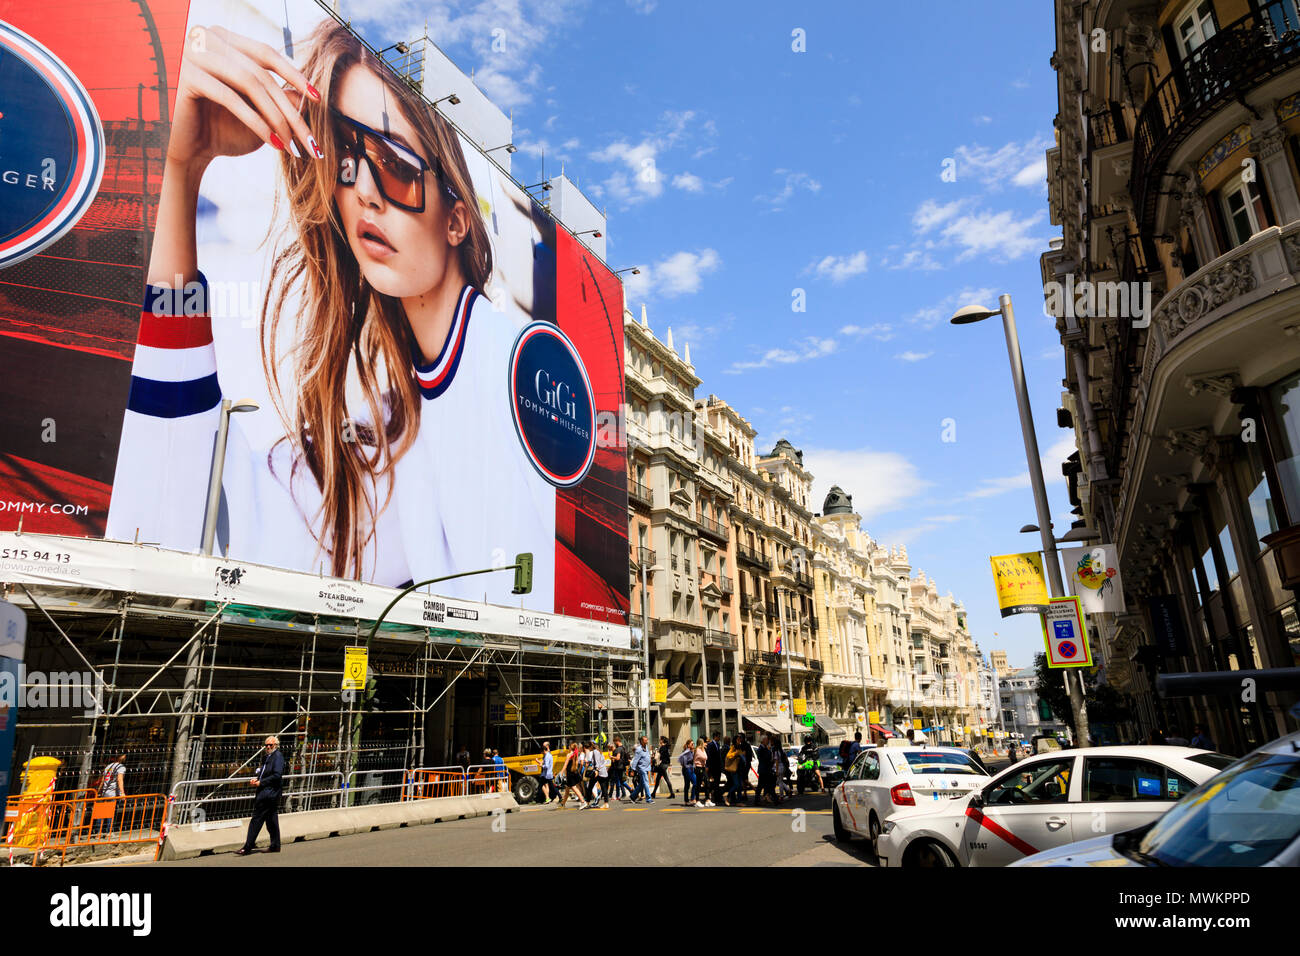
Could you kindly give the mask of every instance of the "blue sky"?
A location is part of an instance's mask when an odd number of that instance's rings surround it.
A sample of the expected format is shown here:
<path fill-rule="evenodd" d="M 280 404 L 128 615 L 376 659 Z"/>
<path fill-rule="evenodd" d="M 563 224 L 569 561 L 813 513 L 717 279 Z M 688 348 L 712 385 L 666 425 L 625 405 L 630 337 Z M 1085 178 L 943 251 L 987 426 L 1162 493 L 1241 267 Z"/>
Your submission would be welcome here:
<path fill-rule="evenodd" d="M 1037 615 L 1000 619 L 987 556 L 1037 548 L 1037 536 L 1016 533 L 1035 517 L 1001 329 L 996 321 L 958 328 L 946 323 L 954 308 L 973 300 L 995 307 L 1000 291 L 1013 296 L 1058 536 L 1071 519 L 1060 461 L 1074 449 L 1072 433 L 1055 428 L 1065 358 L 1043 304 L 1037 259 L 1058 230 L 1048 223 L 1044 158 L 1056 109 L 1051 8 L 1033 0 L 940 0 L 935 4 L 522 0 L 434 3 L 411 0 L 344 0 L 341 11 L 377 47 L 428 33 L 515 122 L 514 176 L 533 183 L 561 168 L 608 212 L 608 262 L 615 268 L 639 264 L 642 276 L 625 276 L 633 311 L 644 301 L 657 336 L 671 324 L 678 349 L 689 340 L 703 395 L 718 393 L 755 424 L 761 452 L 785 436 L 801 449 L 815 480 L 817 506 L 832 483 L 851 493 L 869 532 L 882 542 L 907 544 L 912 564 L 964 602 L 981 649 L 1006 648 L 1013 664 L 1028 665 L 1043 643 Z M 804 290 L 806 311 L 792 311 L 796 288 Z M 946 418 L 954 420 L 956 441 L 942 441 Z M 805 52 L 795 52 L 795 30 L 803 30 Z M 946 159 L 957 179 L 942 180 Z"/>

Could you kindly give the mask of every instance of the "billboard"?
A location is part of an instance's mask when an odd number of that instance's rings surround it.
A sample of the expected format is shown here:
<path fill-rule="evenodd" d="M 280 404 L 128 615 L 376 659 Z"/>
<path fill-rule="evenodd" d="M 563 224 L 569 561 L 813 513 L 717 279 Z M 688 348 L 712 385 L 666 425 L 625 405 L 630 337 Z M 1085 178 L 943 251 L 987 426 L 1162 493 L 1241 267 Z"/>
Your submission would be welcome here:
<path fill-rule="evenodd" d="M 228 559 L 387 587 L 512 563 L 518 552 L 534 553 L 534 591 L 515 597 L 510 571 L 440 582 L 438 595 L 625 625 L 628 611 L 626 451 L 615 423 L 623 400 L 622 292 L 616 277 L 315 0 L 152 0 L 148 4 L 65 0 L 39 5 L 0 0 L 6 48 L 0 63 L 0 151 L 33 197 L 0 208 L 0 529 L 103 537 L 190 552 L 201 546 L 214 442 L 224 420 L 229 427 L 214 550 Z"/>

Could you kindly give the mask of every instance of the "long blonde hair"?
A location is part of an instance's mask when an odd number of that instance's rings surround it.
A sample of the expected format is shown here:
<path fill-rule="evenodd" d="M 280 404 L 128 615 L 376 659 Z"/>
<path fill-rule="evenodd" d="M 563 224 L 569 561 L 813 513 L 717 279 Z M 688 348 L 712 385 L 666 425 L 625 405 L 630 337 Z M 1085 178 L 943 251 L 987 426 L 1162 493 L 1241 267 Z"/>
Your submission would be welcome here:
<path fill-rule="evenodd" d="M 262 311 L 261 352 L 273 402 L 284 423 L 294 459 L 289 484 L 304 463 L 322 492 L 319 513 L 303 516 L 336 577 L 361 578 L 363 553 L 373 536 L 376 519 L 392 498 L 391 471 L 416 437 L 421 401 L 412 364 L 417 345 L 399 300 L 378 293 L 366 283 L 350 248 L 333 198 L 342 154 L 329 108 L 336 86 L 351 67 L 361 64 L 381 79 L 416 132 L 423 154 L 439 166 L 444 182 L 426 182 L 426 201 L 464 202 L 470 228 L 456 251 L 463 280 L 482 293 L 492 273 L 491 245 L 457 134 L 438 113 L 421 101 L 343 25 L 330 20 L 315 30 L 304 72 L 321 94 L 320 101 L 304 100 L 304 117 L 326 157 L 318 163 L 282 155 L 281 169 L 295 241 L 285 243 L 275 257 Z M 290 352 L 296 401 L 290 410 L 281 387 L 276 345 L 284 308 L 296 291 L 300 303 Z M 345 406 L 349 369 L 354 368 L 372 425 L 354 425 Z M 382 503 L 372 499 L 367 482 L 373 479 L 376 499 L 383 478 L 390 477 Z M 453 200 L 442 187 L 445 182 L 460 200 Z"/>

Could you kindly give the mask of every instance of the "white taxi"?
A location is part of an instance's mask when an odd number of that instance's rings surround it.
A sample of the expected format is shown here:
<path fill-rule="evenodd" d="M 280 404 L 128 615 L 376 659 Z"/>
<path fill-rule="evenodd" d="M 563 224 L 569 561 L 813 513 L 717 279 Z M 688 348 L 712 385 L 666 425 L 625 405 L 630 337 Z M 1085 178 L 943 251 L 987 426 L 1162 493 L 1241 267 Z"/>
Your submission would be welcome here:
<path fill-rule="evenodd" d="M 949 747 L 906 746 L 869 749 L 859 754 L 843 780 L 832 792 L 832 813 L 835 838 L 843 843 L 855 835 L 867 837 L 874 845 L 886 822 L 896 815 L 913 812 L 961 799 L 989 782 L 990 778 L 963 750 Z"/>
<path fill-rule="evenodd" d="M 1096 834 L 1118 833 L 1148 824 L 1166 812 L 1182 797 L 1229 765 L 1233 758 L 1200 749 L 1171 746 L 1115 746 L 1048 752 L 1014 763 L 969 796 L 934 809 L 885 820 L 875 846 L 879 865 L 909 867 L 1004 866 L 1028 856 Z"/>

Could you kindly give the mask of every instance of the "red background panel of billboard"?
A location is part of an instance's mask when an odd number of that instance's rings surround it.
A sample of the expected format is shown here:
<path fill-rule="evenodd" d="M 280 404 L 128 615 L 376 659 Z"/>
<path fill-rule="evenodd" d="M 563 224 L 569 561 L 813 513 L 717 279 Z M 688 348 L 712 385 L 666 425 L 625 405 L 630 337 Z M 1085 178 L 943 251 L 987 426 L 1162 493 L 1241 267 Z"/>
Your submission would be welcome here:
<path fill-rule="evenodd" d="M 556 312 L 559 327 L 577 346 L 592 385 L 597 416 L 597 447 L 592 468 L 584 480 L 574 487 L 557 489 L 555 612 L 626 625 L 629 607 L 628 583 L 627 486 L 625 434 L 619 426 L 624 398 L 623 363 L 623 297 L 621 285 L 600 259 L 563 229 L 556 229 Z"/>
<path fill-rule="evenodd" d="M 41 252 L 0 272 L 0 530 L 13 530 L 21 519 L 28 532 L 102 535 L 129 384 L 141 300 L 190 0 L 0 0 L 0 18 L 35 39 L 66 65 L 91 95 L 105 135 L 105 166 L 97 197 L 70 232 Z"/>

